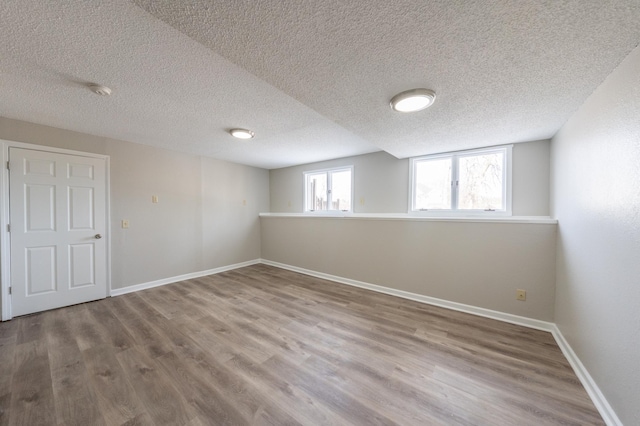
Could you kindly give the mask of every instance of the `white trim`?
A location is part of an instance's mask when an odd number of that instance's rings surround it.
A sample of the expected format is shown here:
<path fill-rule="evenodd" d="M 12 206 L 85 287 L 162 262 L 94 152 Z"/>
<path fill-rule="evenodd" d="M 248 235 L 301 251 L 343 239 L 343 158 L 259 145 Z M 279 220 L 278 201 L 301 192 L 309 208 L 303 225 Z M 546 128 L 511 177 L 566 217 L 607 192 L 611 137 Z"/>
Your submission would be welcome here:
<path fill-rule="evenodd" d="M 0 157 L 2 161 L 2 173 L 0 173 L 0 246 L 0 269 L 1 273 L 0 277 L 1 281 L 0 289 L 2 301 L 2 321 L 6 321 L 12 319 L 11 300 L 11 296 L 9 295 L 10 273 L 9 267 L 10 265 L 10 238 L 7 228 L 9 220 L 9 204 L 8 200 L 9 188 L 9 171 L 6 166 L 8 159 L 8 146 L 1 140 L 2 146 Z"/>
<path fill-rule="evenodd" d="M 105 298 L 109 294 L 111 287 L 111 236 L 110 213 L 111 209 L 110 202 L 110 156 L 106 155 L 47 146 L 0 139 L 1 155 L 0 153 L 2 172 L 0 176 L 0 259 L 1 281 L 0 290 L 2 297 L 2 322 L 12 319 L 11 298 L 8 292 L 11 279 L 10 266 L 10 236 L 6 229 L 10 219 L 9 210 L 9 171 L 5 165 L 9 160 L 9 148 L 18 148 L 36 151 L 64 154 L 105 160 L 105 232 L 107 236 L 106 249 L 106 291 Z"/>
<path fill-rule="evenodd" d="M 110 296 L 118 296 L 122 295 L 169 284 L 182 281 L 220 273 L 236 269 L 261 263 L 261 259 L 255 259 L 253 260 L 234 264 L 197 272 L 190 273 L 158 280 L 111 290 Z"/>
<path fill-rule="evenodd" d="M 107 236 L 106 247 L 106 269 L 107 291 L 106 297 L 108 297 L 112 288 L 112 273 L 111 266 L 112 268 L 111 244 L 112 240 L 111 229 L 111 206 L 110 202 L 111 198 L 110 189 L 111 189 L 110 182 L 110 156 L 105 156 L 106 182 L 105 188 L 106 194 L 106 215 L 105 232 Z"/>
<path fill-rule="evenodd" d="M 36 151 L 48 152 L 64 154 L 94 158 L 101 158 L 105 159 L 110 158 L 109 155 L 80 151 L 47 146 L 44 145 L 32 144 L 0 139 L 0 143 L 2 143 L 7 149 L 7 153 L 9 147 L 20 148 Z"/>
<path fill-rule="evenodd" d="M 552 334 L 565 357 L 568 361 L 602 417 L 606 424 L 610 426 L 624 426 L 620 420 L 594 380 L 591 376 L 561 332 L 557 324 L 553 324 Z"/>
<path fill-rule="evenodd" d="M 461 216 L 455 217 L 429 217 L 398 213 L 392 213 L 388 214 L 380 213 L 352 213 L 336 212 L 328 214 L 316 215 L 305 213 L 275 213 L 265 212 L 259 214 L 260 217 L 273 218 L 307 218 L 314 219 L 319 218 L 326 219 L 330 218 L 337 219 L 383 220 L 425 221 L 442 222 L 496 223 L 518 223 L 541 224 L 558 224 L 557 219 L 553 219 L 548 216 L 521 216 L 499 217 L 479 217 L 473 216 L 465 217 Z"/>
<path fill-rule="evenodd" d="M 261 263 L 283 269 L 289 270 L 311 276 L 373 291 L 419 302 L 479 316 L 494 319 L 505 322 L 545 331 L 552 332 L 554 325 L 553 323 L 506 313 L 445 300 L 378 285 L 332 275 L 285 264 L 264 259 L 261 259 Z"/>

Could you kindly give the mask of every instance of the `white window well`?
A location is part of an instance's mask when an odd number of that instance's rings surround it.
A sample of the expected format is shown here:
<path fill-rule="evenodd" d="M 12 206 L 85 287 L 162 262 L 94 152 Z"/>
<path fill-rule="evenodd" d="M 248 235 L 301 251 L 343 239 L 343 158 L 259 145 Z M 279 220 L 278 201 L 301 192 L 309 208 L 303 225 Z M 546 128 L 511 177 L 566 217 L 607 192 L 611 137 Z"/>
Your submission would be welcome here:
<path fill-rule="evenodd" d="M 500 215 L 511 216 L 511 159 L 512 145 L 411 158 L 410 162 L 411 184 L 409 213 L 439 216 Z"/>
<path fill-rule="evenodd" d="M 304 198 L 305 202 L 304 211 L 320 213 L 325 212 L 352 212 L 353 166 L 348 166 L 336 168 L 304 172 L 305 192 Z"/>

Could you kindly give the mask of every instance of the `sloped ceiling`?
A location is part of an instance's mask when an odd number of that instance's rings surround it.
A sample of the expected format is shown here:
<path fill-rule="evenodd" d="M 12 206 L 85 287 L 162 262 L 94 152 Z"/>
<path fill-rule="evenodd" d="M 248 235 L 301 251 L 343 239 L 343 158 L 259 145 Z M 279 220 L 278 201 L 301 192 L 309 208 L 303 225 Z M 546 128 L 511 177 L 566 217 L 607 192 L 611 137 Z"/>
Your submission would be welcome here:
<path fill-rule="evenodd" d="M 481 1 L 295 0 L 171 1 L 3 0 L 0 4 L 2 35 L 0 46 L 0 112 L 2 116 L 268 168 L 274 168 L 383 150 L 400 158 L 445 151 L 550 138 L 640 40 L 640 1 L 485 0 Z M 389 99 L 398 92 L 417 87 L 433 88 L 438 95 L 432 108 L 413 114 L 400 114 L 389 109 Z M 245 127 L 257 132 L 253 141 L 238 141 L 227 134 L 228 128 Z M 85 87 L 89 83 L 101 83 L 114 89 L 111 97 L 98 97 Z"/>

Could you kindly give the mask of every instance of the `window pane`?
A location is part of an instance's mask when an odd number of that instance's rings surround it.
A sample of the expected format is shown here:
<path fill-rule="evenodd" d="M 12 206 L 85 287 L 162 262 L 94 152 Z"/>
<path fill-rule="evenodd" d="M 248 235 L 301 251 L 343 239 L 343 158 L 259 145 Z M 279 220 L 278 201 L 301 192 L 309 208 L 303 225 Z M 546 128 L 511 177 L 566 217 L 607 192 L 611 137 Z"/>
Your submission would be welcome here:
<path fill-rule="evenodd" d="M 503 190 L 503 175 L 504 153 L 500 152 L 480 155 L 459 157 L 459 209 L 490 209 L 499 210 L 504 209 Z"/>
<path fill-rule="evenodd" d="M 332 203 L 331 210 L 351 210 L 351 170 L 344 170 L 346 171 L 332 172 Z"/>
<path fill-rule="evenodd" d="M 323 210 L 327 209 L 327 173 L 319 173 L 317 174 L 313 174 L 307 175 L 307 210 L 312 211 Z"/>
<path fill-rule="evenodd" d="M 452 158 L 442 158 L 433 160 L 421 161 L 415 163 L 415 202 L 414 207 L 416 210 L 423 209 L 451 209 L 451 190 Z"/>

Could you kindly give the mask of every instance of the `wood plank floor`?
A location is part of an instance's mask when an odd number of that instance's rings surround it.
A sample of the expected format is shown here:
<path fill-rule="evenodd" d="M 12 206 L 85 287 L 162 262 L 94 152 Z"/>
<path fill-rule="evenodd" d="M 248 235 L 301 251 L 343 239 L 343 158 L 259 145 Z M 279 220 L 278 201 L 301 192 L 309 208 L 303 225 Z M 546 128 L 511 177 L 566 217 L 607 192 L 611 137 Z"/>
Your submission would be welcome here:
<path fill-rule="evenodd" d="M 358 289 L 263 265 L 256 266 L 21 318 L 0 324 L 0 425 L 238 425 L 259 424 L 282 425 L 366 425 L 389 424 L 416 425 L 591 425 L 605 424 L 549 333 L 534 330 Z"/>

